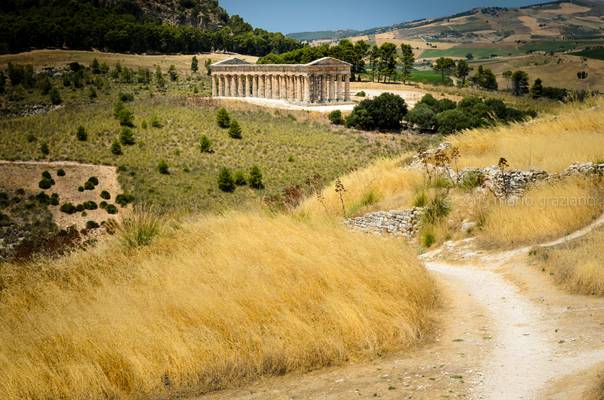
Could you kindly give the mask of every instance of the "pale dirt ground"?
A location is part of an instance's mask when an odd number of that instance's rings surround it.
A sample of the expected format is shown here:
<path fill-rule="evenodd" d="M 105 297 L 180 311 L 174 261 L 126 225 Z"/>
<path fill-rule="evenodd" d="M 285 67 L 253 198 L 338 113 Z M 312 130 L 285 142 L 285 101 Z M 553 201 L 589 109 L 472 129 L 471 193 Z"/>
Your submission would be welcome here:
<path fill-rule="evenodd" d="M 495 254 L 474 249 L 472 239 L 450 244 L 442 250 L 422 255 L 428 269 L 434 273 L 442 290 L 443 311 L 436 317 L 436 333 L 415 350 L 389 355 L 381 359 L 325 369 L 308 373 L 266 378 L 243 388 L 218 392 L 193 398 L 197 400 L 240 399 L 349 399 L 354 398 L 421 399 L 456 398 L 461 399 L 596 399 L 594 391 L 604 365 L 604 299 L 566 293 L 556 286 L 542 272 L 531 267 L 528 258 L 529 246 Z M 566 237 L 542 245 L 550 246 L 582 236 L 604 222 L 604 216 L 587 227 Z"/>
<path fill-rule="evenodd" d="M 518 19 L 530 30 L 532 35 L 549 36 L 560 36 L 560 30 L 555 28 L 540 27 L 537 18 L 530 16 L 519 16 Z"/>
<path fill-rule="evenodd" d="M 76 205 L 85 201 L 94 200 L 98 205 L 103 200 L 100 196 L 101 191 L 106 190 L 112 195 L 108 203 L 113 204 L 117 195 L 123 193 L 119 183 L 116 168 L 112 166 L 95 165 L 70 162 L 49 162 L 19 161 L 13 162 L 0 160 L 0 188 L 15 190 L 21 188 L 34 193 L 42 191 L 38 186 L 43 171 L 49 171 L 56 184 L 49 189 L 45 191 L 49 196 L 53 193 L 59 194 L 61 205 L 65 202 L 70 202 Z M 129 212 L 129 208 L 123 208 L 117 204 L 118 214 L 110 215 L 100 208 L 96 210 L 86 210 L 86 217 L 79 213 L 69 215 L 60 211 L 58 206 L 49 206 L 55 223 L 63 229 L 75 224 L 79 229 L 84 228 L 87 221 L 92 220 L 98 223 L 110 219 L 119 220 Z M 93 190 L 77 191 L 78 187 L 83 186 L 90 176 L 96 176 L 99 180 L 99 185 Z M 64 177 L 57 177 L 56 171 L 61 168 L 67 173 Z"/>

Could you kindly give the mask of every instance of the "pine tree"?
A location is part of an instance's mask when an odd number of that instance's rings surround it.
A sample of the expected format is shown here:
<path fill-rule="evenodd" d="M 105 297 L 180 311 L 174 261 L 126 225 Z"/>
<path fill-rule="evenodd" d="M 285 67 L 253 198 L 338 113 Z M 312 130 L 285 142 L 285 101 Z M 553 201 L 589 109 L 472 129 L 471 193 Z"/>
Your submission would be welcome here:
<path fill-rule="evenodd" d="M 206 135 L 202 135 L 200 138 L 200 151 L 203 153 L 211 153 L 212 151 L 211 147 L 212 145 L 210 140 Z"/>
<path fill-rule="evenodd" d="M 468 63 L 464 60 L 459 60 L 457 63 L 456 70 L 455 72 L 456 76 L 462 80 L 462 86 L 465 86 L 466 77 L 469 75 L 469 71 L 470 71 Z"/>
<path fill-rule="evenodd" d="M 235 186 L 233 178 L 231 173 L 229 169 L 224 166 L 220 171 L 219 175 L 217 180 L 219 189 L 224 192 L 232 192 L 235 190 Z"/>
<path fill-rule="evenodd" d="M 512 83 L 512 94 L 516 96 L 521 96 L 525 94 L 529 93 L 529 78 L 527 73 L 523 71 L 515 71 L 512 75 L 511 79 Z"/>
<path fill-rule="evenodd" d="M 191 66 L 191 70 L 193 73 L 197 73 L 198 71 L 198 60 L 196 56 L 193 56 L 192 59 Z"/>
<path fill-rule="evenodd" d="M 229 127 L 230 125 L 230 117 L 226 109 L 222 108 L 218 110 L 216 120 L 217 118 L 217 123 L 219 127 L 224 129 Z"/>
<path fill-rule="evenodd" d="M 255 189 L 263 189 L 264 185 L 262 181 L 263 176 L 258 166 L 254 166 L 250 169 L 249 186 Z"/>
<path fill-rule="evenodd" d="M 402 68 L 402 78 L 404 84 L 409 79 L 415 60 L 413 52 L 412 46 L 407 44 L 401 44 L 401 48 L 402 52 L 401 56 Z"/>
<path fill-rule="evenodd" d="M 539 98 L 543 96 L 543 89 L 542 80 L 538 78 L 534 81 L 534 83 L 530 90 L 531 97 L 535 99 Z"/>
<path fill-rule="evenodd" d="M 133 132 L 129 127 L 124 126 L 121 131 L 120 134 L 120 141 L 122 145 L 133 145 L 135 144 L 135 140 Z"/>
<path fill-rule="evenodd" d="M 229 131 L 228 133 L 231 138 L 236 139 L 241 139 L 242 137 L 242 130 L 239 124 L 236 120 L 232 120 L 230 124 Z"/>

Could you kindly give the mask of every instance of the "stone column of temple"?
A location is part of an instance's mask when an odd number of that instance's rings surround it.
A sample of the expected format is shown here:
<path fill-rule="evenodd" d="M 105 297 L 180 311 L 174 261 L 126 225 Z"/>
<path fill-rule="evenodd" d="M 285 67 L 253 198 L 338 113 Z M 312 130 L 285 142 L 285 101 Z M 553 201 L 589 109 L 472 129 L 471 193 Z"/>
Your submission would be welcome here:
<path fill-rule="evenodd" d="M 259 79 L 258 75 L 254 75 L 252 78 L 252 96 L 254 97 L 258 97 L 258 91 Z"/>
<path fill-rule="evenodd" d="M 287 87 L 288 87 L 287 94 L 287 101 L 292 101 L 294 97 L 293 92 L 294 94 L 293 76 L 287 75 L 286 79 Z"/>
<path fill-rule="evenodd" d="M 216 75 L 217 85 L 217 96 L 222 96 L 222 78 L 220 75 Z"/>
<path fill-rule="evenodd" d="M 289 78 L 289 82 L 291 87 L 289 93 L 288 100 L 292 102 L 294 102 L 296 99 L 297 92 L 296 89 L 296 77 L 294 76 L 290 76 Z"/>
<path fill-rule="evenodd" d="M 279 98 L 282 100 L 286 99 L 287 96 L 286 91 L 286 78 L 284 75 L 280 75 L 279 78 L 279 85 L 280 83 L 279 90 Z"/>
<path fill-rule="evenodd" d="M 310 77 L 308 76 L 303 76 L 302 82 L 303 84 L 303 96 L 302 101 L 305 103 L 309 103 L 311 102 L 310 81 Z"/>
<path fill-rule="evenodd" d="M 248 75 L 248 96 L 250 97 L 254 97 L 254 76 L 252 75 Z"/>
<path fill-rule="evenodd" d="M 336 85 L 336 75 L 331 74 L 329 75 L 330 85 L 330 101 L 335 101 L 337 100 Z"/>
<path fill-rule="evenodd" d="M 343 86 L 342 82 L 343 76 L 344 75 L 338 74 L 336 76 L 336 100 L 339 102 L 343 100 L 343 89 L 342 91 Z"/>
<path fill-rule="evenodd" d="M 347 74 L 345 76 L 345 95 L 344 97 L 345 101 L 349 101 L 351 100 L 350 93 L 350 76 L 351 75 Z"/>
<path fill-rule="evenodd" d="M 279 80 L 277 75 L 275 74 L 274 73 L 271 77 L 272 96 L 270 97 L 273 99 L 278 99 L 279 97 L 279 91 L 280 89 L 279 84 Z"/>
<path fill-rule="evenodd" d="M 225 97 L 229 97 L 230 95 L 231 79 L 230 75 L 226 75 L 224 76 L 225 84 L 225 91 L 224 95 Z"/>

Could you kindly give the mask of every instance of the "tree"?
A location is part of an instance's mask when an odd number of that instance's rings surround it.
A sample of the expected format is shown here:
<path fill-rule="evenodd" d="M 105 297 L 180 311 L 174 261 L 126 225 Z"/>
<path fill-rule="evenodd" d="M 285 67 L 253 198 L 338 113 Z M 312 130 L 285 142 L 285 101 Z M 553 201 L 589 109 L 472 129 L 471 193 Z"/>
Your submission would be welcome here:
<path fill-rule="evenodd" d="M 249 185 L 251 188 L 258 189 L 263 189 L 264 187 L 263 180 L 262 182 L 263 177 L 261 172 L 258 166 L 253 166 L 250 170 Z"/>
<path fill-rule="evenodd" d="M 40 150 L 42 154 L 42 155 L 46 156 L 48 155 L 50 150 L 48 144 L 48 143 L 45 142 L 41 144 Z"/>
<path fill-rule="evenodd" d="M 121 131 L 120 134 L 120 143 L 127 146 L 130 145 L 134 145 L 136 141 L 135 140 L 133 132 L 129 127 L 125 126 L 123 126 Z"/>
<path fill-rule="evenodd" d="M 231 138 L 236 139 L 241 139 L 242 137 L 242 130 L 239 124 L 235 119 L 230 122 L 229 131 L 228 133 Z"/>
<path fill-rule="evenodd" d="M 404 84 L 409 79 L 413 65 L 415 61 L 413 50 L 411 45 L 405 44 L 401 44 L 401 48 L 402 52 L 400 57 L 402 65 L 402 79 Z"/>
<path fill-rule="evenodd" d="M 201 135 L 199 144 L 200 146 L 200 151 L 203 153 L 212 153 L 212 147 L 211 149 L 212 144 L 209 138 L 205 135 Z"/>
<path fill-rule="evenodd" d="M 235 191 L 235 186 L 233 178 L 231 172 L 228 168 L 224 167 L 220 170 L 217 180 L 218 186 L 221 191 L 229 193 Z"/>
<path fill-rule="evenodd" d="M 191 70 L 193 73 L 197 73 L 198 71 L 198 60 L 196 56 L 195 55 L 192 57 L 191 66 Z"/>
<path fill-rule="evenodd" d="M 379 71 L 383 78 L 385 83 L 387 78 L 393 79 L 396 71 L 396 64 L 397 54 L 396 47 L 393 43 L 386 42 L 381 46 L 380 51 L 380 56 Z"/>
<path fill-rule="evenodd" d="M 99 62 L 95 57 L 92 62 L 90 67 L 93 74 L 101 74 L 101 67 Z"/>
<path fill-rule="evenodd" d="M 165 85 L 165 80 L 160 66 L 158 65 L 156 66 L 155 77 L 156 83 L 159 88 L 163 88 Z"/>
<path fill-rule="evenodd" d="M 466 79 L 469 74 L 470 69 L 468 63 L 464 60 L 458 60 L 456 67 L 455 73 L 456 77 L 462 80 L 462 86 L 465 86 Z"/>
<path fill-rule="evenodd" d="M 440 72 L 441 74 L 442 83 L 444 84 L 445 82 L 445 75 L 449 75 L 454 67 L 455 66 L 455 62 L 450 58 L 440 57 L 436 62 L 433 67 L 434 71 Z"/>
<path fill-rule="evenodd" d="M 508 89 L 510 89 L 511 84 L 511 80 L 513 73 L 511 70 L 507 70 L 502 73 L 503 78 L 506 79 L 506 80 L 508 84 Z"/>
<path fill-rule="evenodd" d="M 204 63 L 204 65 L 206 70 L 206 74 L 209 76 L 210 76 L 212 72 L 211 70 L 212 60 L 210 59 L 206 59 Z"/>
<path fill-rule="evenodd" d="M 529 92 L 529 78 L 527 73 L 523 71 L 515 71 L 512 75 L 511 79 L 512 83 L 512 94 L 515 96 L 521 96 Z"/>
<path fill-rule="evenodd" d="M 407 113 L 406 120 L 411 124 L 417 126 L 420 130 L 425 131 L 429 131 L 434 129 L 436 122 L 435 118 L 436 114 L 431 107 L 426 104 L 422 103 L 418 103 L 412 110 Z"/>
<path fill-rule="evenodd" d="M 585 71 L 580 71 L 578 72 L 577 73 L 577 77 L 579 80 L 583 80 L 587 79 L 588 75 L 589 74 Z"/>
<path fill-rule="evenodd" d="M 530 89 L 530 93 L 532 98 L 536 99 L 542 97 L 544 88 L 543 87 L 541 78 L 537 78 Z"/>
<path fill-rule="evenodd" d="M 478 86 L 483 89 L 490 90 L 497 90 L 498 86 L 495 74 L 489 69 L 482 66 L 479 66 L 477 73 L 472 77 L 472 81 Z"/>
<path fill-rule="evenodd" d="M 389 93 L 384 93 L 373 99 L 367 99 L 360 102 L 346 120 L 347 125 L 353 127 L 365 130 L 371 130 L 376 129 L 382 131 L 397 131 L 401 129 L 401 122 L 403 118 L 407 113 L 407 106 L 404 100 L 400 96 Z"/>
<path fill-rule="evenodd" d="M 122 155 L 122 149 L 120 144 L 117 140 L 113 142 L 111 146 L 111 153 L 115 155 Z"/>
<path fill-rule="evenodd" d="M 438 114 L 436 117 L 436 121 L 438 128 L 438 132 L 445 134 L 452 133 L 464 129 L 468 129 L 473 127 L 472 120 L 465 112 L 459 109 L 454 109 L 452 110 L 448 110 Z"/>
<path fill-rule="evenodd" d="M 472 53 L 467 53 L 465 57 L 466 59 L 466 60 L 470 61 L 474 59 L 474 57 Z"/>
<path fill-rule="evenodd" d="M 87 133 L 84 127 L 83 126 L 79 126 L 76 132 L 76 136 L 79 141 L 86 141 L 88 137 Z"/>
<path fill-rule="evenodd" d="M 224 108 L 220 108 L 217 113 L 216 119 L 219 127 L 224 129 L 229 128 L 230 124 L 230 117 L 226 109 Z"/>
<path fill-rule="evenodd" d="M 376 76 L 376 72 L 378 72 L 378 73 L 377 77 L 379 82 L 379 73 L 378 68 L 379 68 L 380 52 L 380 48 L 376 45 L 374 45 L 371 49 L 369 54 L 369 61 L 371 66 L 372 72 L 372 81 L 375 81 Z"/>

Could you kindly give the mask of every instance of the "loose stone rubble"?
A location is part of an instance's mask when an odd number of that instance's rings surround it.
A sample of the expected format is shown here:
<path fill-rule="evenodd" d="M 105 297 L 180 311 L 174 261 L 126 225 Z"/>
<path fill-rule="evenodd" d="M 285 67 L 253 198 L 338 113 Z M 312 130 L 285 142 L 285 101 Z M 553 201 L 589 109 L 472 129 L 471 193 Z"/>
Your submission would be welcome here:
<path fill-rule="evenodd" d="M 403 210 L 381 211 L 370 213 L 360 217 L 352 218 L 345 220 L 345 224 L 356 230 L 377 234 L 382 234 L 387 233 L 396 236 L 401 236 L 409 239 L 414 237 L 418 230 L 423 212 L 423 208 L 417 207 L 411 209 Z"/>

